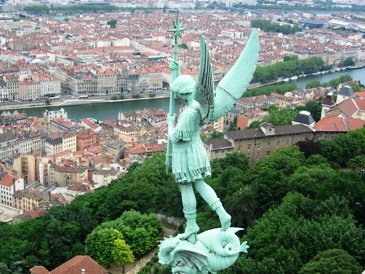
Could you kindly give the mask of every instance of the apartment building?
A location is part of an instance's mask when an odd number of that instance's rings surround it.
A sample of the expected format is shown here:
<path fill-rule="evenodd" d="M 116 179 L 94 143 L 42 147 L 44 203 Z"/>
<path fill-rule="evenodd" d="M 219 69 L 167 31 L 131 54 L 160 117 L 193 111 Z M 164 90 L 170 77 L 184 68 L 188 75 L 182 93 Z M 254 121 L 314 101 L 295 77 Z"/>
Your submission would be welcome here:
<path fill-rule="evenodd" d="M 56 184 L 59 186 L 68 186 L 80 181 L 85 180 L 88 178 L 88 172 L 87 168 L 83 167 L 65 166 L 60 166 L 52 165 L 50 170 L 51 174 L 51 184 Z"/>
<path fill-rule="evenodd" d="M 0 133 L 0 159 L 4 160 L 8 158 L 12 158 L 18 154 L 18 140 L 17 136 L 14 132 L 10 131 L 8 132 Z"/>
<path fill-rule="evenodd" d="M 17 173 L 18 174 L 22 174 L 28 183 L 29 182 L 33 182 L 37 181 L 37 175 L 36 160 L 37 156 L 30 154 L 21 154 L 18 158 L 14 159 L 13 168 Z"/>
<path fill-rule="evenodd" d="M 98 188 L 99 187 L 109 185 L 112 180 L 116 180 L 117 178 L 117 171 L 113 170 L 106 169 L 103 169 L 99 170 L 95 170 L 97 171 L 93 172 L 92 177 L 94 184 L 94 188 Z"/>
<path fill-rule="evenodd" d="M 40 207 L 48 200 L 39 190 L 30 189 L 28 190 L 19 190 L 15 192 L 14 197 L 15 207 L 22 210 L 24 212 L 35 210 Z"/>
<path fill-rule="evenodd" d="M 69 150 L 73 152 L 77 151 L 77 140 L 76 133 L 72 132 L 66 132 L 62 134 L 62 139 L 63 139 L 62 143 L 63 151 Z"/>
<path fill-rule="evenodd" d="M 10 100 L 24 100 L 44 98 L 48 94 L 61 94 L 61 82 L 58 80 L 48 79 L 44 81 L 40 80 L 26 79 L 21 81 L 17 79 L 19 76 L 14 76 L 15 78 L 8 79 L 7 76 L 5 79 L 6 89 Z"/>
<path fill-rule="evenodd" d="M 237 152 L 246 154 L 249 159 L 249 164 L 252 165 L 277 150 L 281 148 L 295 145 L 299 141 L 309 140 L 314 138 L 313 130 L 308 127 L 300 124 L 298 125 L 278 126 L 276 127 L 268 123 L 263 123 L 260 128 L 257 129 L 227 132 L 224 138 L 232 144 L 234 148 L 231 152 Z"/>
<path fill-rule="evenodd" d="M 126 125 L 116 125 L 114 128 L 114 135 L 118 137 L 121 140 L 127 143 L 130 143 L 137 142 L 139 137 L 141 136 L 140 129 L 139 129 L 136 127 L 129 124 L 124 124 Z"/>
<path fill-rule="evenodd" d="M 21 176 L 19 176 L 14 172 L 10 170 L 6 170 L 8 171 L 1 172 L 0 175 L 0 204 L 2 204 L 8 206 L 14 206 L 15 202 L 13 196 L 16 191 L 25 189 L 25 185 L 24 180 Z"/>
<path fill-rule="evenodd" d="M 89 148 L 90 147 L 95 146 L 97 142 L 96 141 L 96 133 L 92 132 L 91 133 L 79 132 L 81 133 L 77 133 L 76 137 L 77 143 L 77 150 L 79 150 L 83 151 Z"/>
<path fill-rule="evenodd" d="M 48 136 L 45 141 L 45 155 L 47 156 L 51 155 L 56 154 L 63 151 L 63 140 L 61 135 L 59 134 L 53 134 L 49 136 Z"/>

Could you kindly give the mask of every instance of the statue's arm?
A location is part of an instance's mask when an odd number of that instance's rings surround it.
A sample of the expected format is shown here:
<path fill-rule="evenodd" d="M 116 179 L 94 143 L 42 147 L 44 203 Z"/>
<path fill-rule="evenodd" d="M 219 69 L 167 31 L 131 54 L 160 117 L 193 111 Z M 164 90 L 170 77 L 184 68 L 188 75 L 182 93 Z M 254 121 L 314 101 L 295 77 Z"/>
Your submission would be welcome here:
<path fill-rule="evenodd" d="M 174 60 L 172 60 L 169 67 L 170 67 L 170 68 L 172 72 L 172 79 L 174 80 L 179 76 L 181 75 L 180 69 L 180 65 L 178 61 Z"/>
<path fill-rule="evenodd" d="M 187 108 L 181 114 L 175 127 L 175 117 L 168 119 L 168 123 L 169 127 L 168 135 L 172 143 L 181 142 L 191 142 L 193 137 L 199 129 L 199 125 L 200 119 L 197 110 L 191 108 Z"/>
<path fill-rule="evenodd" d="M 173 143 L 175 143 L 179 141 L 177 137 L 176 139 L 175 132 L 175 123 L 176 117 L 175 119 L 175 114 L 171 116 L 170 115 L 167 117 L 168 131 L 168 139 Z"/>

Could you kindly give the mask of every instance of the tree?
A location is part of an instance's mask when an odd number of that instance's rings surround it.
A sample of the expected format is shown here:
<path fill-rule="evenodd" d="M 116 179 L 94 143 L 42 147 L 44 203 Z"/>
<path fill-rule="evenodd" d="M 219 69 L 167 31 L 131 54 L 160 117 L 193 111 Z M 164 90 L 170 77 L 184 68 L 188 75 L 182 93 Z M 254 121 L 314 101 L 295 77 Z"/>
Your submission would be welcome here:
<path fill-rule="evenodd" d="M 318 253 L 333 248 L 340 248 L 345 250 L 361 263 L 365 251 L 362 245 L 365 243 L 363 227 L 357 228 L 354 220 L 350 217 L 337 216 L 335 212 L 331 212 L 330 208 L 326 211 L 322 209 L 320 211 L 316 208 L 321 207 L 321 201 L 311 199 L 297 193 L 289 193 L 278 207 L 269 210 L 249 229 L 243 240 L 248 240 L 248 244 L 254 248 L 250 249 L 247 255 L 238 259 L 240 263 L 245 265 L 245 273 L 298 273 L 300 269 Z M 235 272 L 231 271 L 228 273 L 242 273 L 242 270 Z M 323 215 L 319 212 L 324 212 Z"/>
<path fill-rule="evenodd" d="M 321 147 L 320 142 L 310 139 L 311 140 L 298 141 L 296 145 L 297 145 L 302 153 L 304 153 L 305 157 L 307 158 L 313 155 L 318 155 L 321 151 Z"/>
<path fill-rule="evenodd" d="M 358 84 L 352 82 L 348 82 L 350 83 L 346 83 L 352 88 L 353 92 L 361 92 L 363 91 L 361 86 Z"/>
<path fill-rule="evenodd" d="M 297 110 L 305 110 L 311 113 L 311 114 L 313 118 L 316 122 L 320 120 L 321 116 L 322 108 L 321 102 L 315 101 L 310 101 L 306 103 L 304 107 L 298 107 Z"/>
<path fill-rule="evenodd" d="M 239 227 L 249 227 L 253 223 L 256 218 L 256 214 L 257 202 L 254 191 L 252 189 L 250 185 L 246 185 L 242 187 L 232 195 L 228 196 L 225 200 L 225 204 L 228 212 L 233 216 L 234 216 L 233 221 L 233 225 Z"/>
<path fill-rule="evenodd" d="M 51 104 L 51 102 L 49 98 L 48 97 L 45 101 L 45 102 L 47 106 Z"/>
<path fill-rule="evenodd" d="M 275 126 L 287 125 L 291 125 L 292 122 L 298 114 L 299 112 L 298 110 L 288 109 L 279 109 L 278 107 L 274 106 L 270 106 L 268 110 L 269 111 L 269 115 L 262 120 L 266 122 L 270 123 Z"/>
<path fill-rule="evenodd" d="M 351 57 L 349 57 L 339 63 L 338 66 L 341 67 L 345 67 L 354 66 L 355 64 L 355 63 Z"/>
<path fill-rule="evenodd" d="M 360 129 L 350 132 L 346 134 L 342 134 L 337 136 L 331 141 L 323 140 L 321 142 L 321 155 L 328 159 L 330 161 L 334 163 L 338 164 L 343 167 L 346 167 L 346 165 L 349 161 L 351 159 L 365 154 L 365 142 L 363 141 L 365 137 L 365 128 L 360 128 Z"/>
<path fill-rule="evenodd" d="M 365 156 L 363 155 L 359 156 L 357 156 L 354 158 L 349 160 L 349 161 L 347 164 L 348 166 L 359 174 L 365 179 Z"/>
<path fill-rule="evenodd" d="M 117 20 L 116 19 L 112 19 L 108 21 L 107 20 L 107 25 L 111 28 L 116 28 L 117 22 Z"/>
<path fill-rule="evenodd" d="M 335 79 L 330 80 L 328 84 L 330 84 L 328 85 L 334 88 L 337 88 L 338 85 L 344 83 L 348 82 L 352 80 L 352 77 L 349 75 L 344 75 L 340 77 Z"/>
<path fill-rule="evenodd" d="M 317 87 L 320 87 L 321 85 L 320 81 L 318 80 L 310 80 L 312 81 L 308 81 L 306 85 L 306 88 L 309 89 Z"/>
<path fill-rule="evenodd" d="M 92 231 L 92 233 L 87 236 L 86 240 L 85 253 L 101 264 L 109 267 L 112 262 L 115 262 L 119 265 L 123 265 L 129 262 L 133 262 L 134 258 L 129 246 L 125 242 L 121 233 L 117 229 L 109 228 L 104 228 L 98 227 Z"/>
<path fill-rule="evenodd" d="M 245 129 L 252 129 L 259 128 L 260 126 L 263 122 L 264 121 L 254 121 Z"/>
<path fill-rule="evenodd" d="M 220 139 L 224 138 L 224 133 L 216 131 L 215 129 L 209 138 L 209 140 Z"/>
<path fill-rule="evenodd" d="M 237 116 L 235 116 L 233 121 L 231 122 L 230 122 L 229 126 L 228 131 L 236 130 L 237 128 Z"/>
<path fill-rule="evenodd" d="M 118 266 L 123 266 L 123 274 L 124 272 L 124 268 L 125 264 L 130 263 L 134 261 L 133 251 L 132 253 L 130 246 L 126 244 L 124 240 L 120 239 L 116 239 L 114 242 L 114 247 L 111 253 L 111 255 L 115 262 Z"/>
<path fill-rule="evenodd" d="M 130 247 L 134 255 L 142 255 L 148 251 L 157 244 L 159 240 L 162 235 L 162 228 L 159 219 L 153 214 L 147 215 L 132 210 L 124 212 L 122 216 L 113 221 L 103 223 L 100 227 L 102 228 L 115 229 L 123 235 L 123 238 Z"/>
<path fill-rule="evenodd" d="M 349 253 L 344 250 L 340 249 L 330 249 L 319 253 L 309 262 L 300 269 L 299 274 L 308 274 L 325 273 L 342 274 L 344 273 L 353 274 L 362 273 L 362 268 L 355 258 L 350 255 Z"/>

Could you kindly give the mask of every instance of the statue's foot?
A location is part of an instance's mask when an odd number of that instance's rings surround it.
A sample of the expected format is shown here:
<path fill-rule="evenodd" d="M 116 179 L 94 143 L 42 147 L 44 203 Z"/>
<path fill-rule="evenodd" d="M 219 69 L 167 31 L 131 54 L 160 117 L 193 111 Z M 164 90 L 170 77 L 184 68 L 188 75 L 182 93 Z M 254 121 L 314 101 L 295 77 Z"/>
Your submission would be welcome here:
<path fill-rule="evenodd" d="M 219 216 L 220 221 L 221 225 L 221 229 L 222 231 L 226 231 L 231 225 L 231 217 L 223 208 L 223 212 L 220 213 Z"/>
<path fill-rule="evenodd" d="M 186 228 L 184 233 L 180 235 L 180 239 L 182 240 L 186 240 L 193 244 L 195 244 L 197 240 L 197 234 L 199 230 L 199 226 L 196 224 L 192 225 L 188 225 Z"/>

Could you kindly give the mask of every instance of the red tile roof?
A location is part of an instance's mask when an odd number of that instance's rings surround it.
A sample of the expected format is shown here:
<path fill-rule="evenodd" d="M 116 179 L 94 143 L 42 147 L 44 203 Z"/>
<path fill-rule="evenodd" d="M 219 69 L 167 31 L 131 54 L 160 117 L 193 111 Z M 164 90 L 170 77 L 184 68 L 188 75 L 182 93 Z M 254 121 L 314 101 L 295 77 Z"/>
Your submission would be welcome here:
<path fill-rule="evenodd" d="M 51 158 L 56 158 L 71 154 L 72 154 L 72 150 L 68 150 L 70 149 L 64 151 L 54 154 L 47 156 Z"/>
<path fill-rule="evenodd" d="M 163 152 L 165 149 L 165 145 L 163 144 L 157 144 L 151 147 L 153 148 L 151 150 L 154 152 Z"/>
<path fill-rule="evenodd" d="M 36 211 L 32 210 L 34 211 L 28 211 L 25 213 L 33 219 L 40 217 L 45 215 L 45 211 Z"/>
<path fill-rule="evenodd" d="M 128 148 L 128 152 L 131 154 L 145 154 L 146 152 L 146 148 L 141 144 L 136 144 L 136 145 L 130 148 Z"/>
<path fill-rule="evenodd" d="M 106 274 L 107 272 L 104 268 L 88 256 L 86 256 L 78 255 L 51 271 L 50 273 L 55 274 L 80 274 L 82 269 L 84 269 L 86 274 Z"/>
<path fill-rule="evenodd" d="M 41 266 L 34 266 L 34 267 L 30 269 L 31 274 L 48 274 L 50 273 L 45 267 Z"/>
<path fill-rule="evenodd" d="M 79 170 L 77 168 L 69 166 L 59 166 L 61 167 L 57 167 L 56 170 L 59 172 L 74 173 L 79 173 Z"/>
<path fill-rule="evenodd" d="M 99 126 L 94 123 L 88 119 L 86 117 L 85 119 L 81 119 L 81 122 L 87 126 L 88 127 L 95 130 L 95 128 L 96 130 Z"/>
<path fill-rule="evenodd" d="M 313 128 L 315 131 L 319 131 L 340 132 L 346 132 L 351 130 L 355 130 L 357 129 L 365 126 L 365 121 L 360 120 L 349 117 L 327 116 L 318 121 Z"/>
<path fill-rule="evenodd" d="M 365 92 L 355 92 L 355 95 L 362 98 L 363 99 L 365 99 Z"/>
<path fill-rule="evenodd" d="M 13 178 L 17 179 L 13 176 L 8 174 L 6 175 L 1 179 L 0 184 L 7 187 L 11 187 L 13 184 Z"/>
<path fill-rule="evenodd" d="M 243 115 L 239 115 L 237 118 L 237 129 L 243 130 L 244 129 L 248 126 L 248 123 L 249 121 L 247 117 Z"/>

